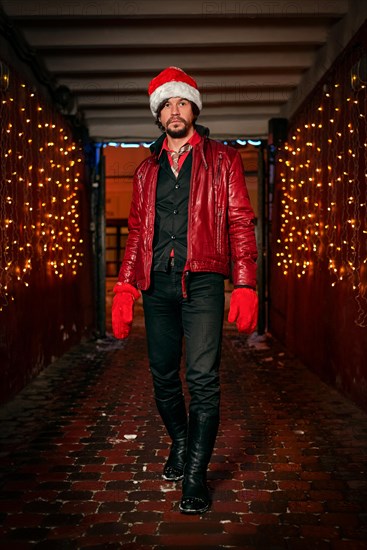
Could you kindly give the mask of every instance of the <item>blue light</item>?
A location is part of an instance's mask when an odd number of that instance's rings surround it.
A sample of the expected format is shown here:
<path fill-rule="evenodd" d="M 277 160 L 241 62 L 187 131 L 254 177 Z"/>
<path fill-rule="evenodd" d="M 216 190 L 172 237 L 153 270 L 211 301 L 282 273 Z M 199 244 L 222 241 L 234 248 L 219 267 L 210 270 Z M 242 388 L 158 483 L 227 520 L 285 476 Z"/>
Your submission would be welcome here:
<path fill-rule="evenodd" d="M 155 142 L 153 141 L 149 143 L 144 142 L 138 143 L 117 142 L 111 142 L 105 143 L 104 142 L 103 147 L 111 146 L 112 147 L 133 148 L 137 148 L 141 147 L 148 148 Z"/>
<path fill-rule="evenodd" d="M 261 144 L 261 140 L 250 140 L 249 138 L 248 143 L 254 146 L 260 146 Z"/>
<path fill-rule="evenodd" d="M 245 140 L 237 139 L 236 141 L 239 145 L 243 145 L 243 146 L 247 144 L 247 140 Z"/>

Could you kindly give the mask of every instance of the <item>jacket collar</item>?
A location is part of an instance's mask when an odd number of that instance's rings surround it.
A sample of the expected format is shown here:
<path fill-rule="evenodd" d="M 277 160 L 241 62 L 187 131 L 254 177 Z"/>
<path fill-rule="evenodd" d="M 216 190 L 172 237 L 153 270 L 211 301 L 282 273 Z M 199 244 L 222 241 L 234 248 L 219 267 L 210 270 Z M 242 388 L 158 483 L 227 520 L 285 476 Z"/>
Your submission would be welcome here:
<path fill-rule="evenodd" d="M 164 132 L 150 147 L 150 149 L 153 155 L 158 158 L 165 138 L 166 137 L 166 133 Z M 198 145 L 199 148 L 203 149 L 203 145 L 204 139 L 208 137 L 209 135 L 209 129 L 206 127 L 199 125 L 195 124 L 195 128 L 199 135 L 203 138 L 199 144 Z M 203 151 L 202 154 L 203 156 Z"/>

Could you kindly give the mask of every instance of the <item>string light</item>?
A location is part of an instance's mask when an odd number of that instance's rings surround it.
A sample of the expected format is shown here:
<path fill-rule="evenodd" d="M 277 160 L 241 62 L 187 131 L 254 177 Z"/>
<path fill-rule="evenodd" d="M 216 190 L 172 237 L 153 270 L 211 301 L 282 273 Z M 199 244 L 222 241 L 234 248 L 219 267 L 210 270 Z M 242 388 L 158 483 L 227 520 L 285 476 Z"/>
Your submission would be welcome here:
<path fill-rule="evenodd" d="M 366 211 L 367 197 L 366 179 L 367 175 L 367 160 L 366 89 L 360 89 L 351 95 L 350 87 L 342 85 L 340 77 L 334 84 L 318 91 L 299 118 L 297 127 L 290 130 L 290 141 L 280 150 L 279 165 L 279 179 L 281 183 L 281 220 L 280 235 L 276 245 L 276 264 L 286 277 L 292 272 L 298 279 L 314 272 L 315 266 L 326 267 L 330 275 L 330 283 L 333 288 L 340 284 L 348 285 L 355 295 L 358 306 L 356 325 L 367 327 L 367 215 Z"/>
<path fill-rule="evenodd" d="M 17 285 L 30 286 L 30 274 L 33 269 L 45 270 L 48 276 L 60 278 L 76 275 L 83 263 L 84 245 L 79 226 L 79 200 L 81 173 L 83 166 L 82 150 L 72 141 L 71 131 L 66 128 L 61 115 L 42 102 L 28 85 L 22 83 L 14 72 L 10 80 L 12 85 L 0 104 L 0 114 L 3 129 L 0 138 L 0 161 L 5 176 L 0 183 L 0 310 L 15 297 Z"/>

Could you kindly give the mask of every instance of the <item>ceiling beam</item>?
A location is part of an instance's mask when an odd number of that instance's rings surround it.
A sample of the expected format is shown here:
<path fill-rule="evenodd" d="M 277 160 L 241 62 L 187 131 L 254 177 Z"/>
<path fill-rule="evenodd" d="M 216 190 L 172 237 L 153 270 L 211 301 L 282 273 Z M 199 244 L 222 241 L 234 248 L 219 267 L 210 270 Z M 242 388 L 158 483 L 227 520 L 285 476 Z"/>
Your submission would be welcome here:
<path fill-rule="evenodd" d="M 210 75 L 200 74 L 197 70 L 195 74 L 195 79 L 201 78 L 202 86 L 212 87 L 215 85 L 223 86 L 250 85 L 289 86 L 293 86 L 298 83 L 301 72 L 298 68 L 291 72 L 284 69 L 272 74 L 270 70 L 265 74 L 261 71 L 246 72 L 233 70 L 230 74 L 216 74 Z M 146 89 L 147 83 L 152 76 L 150 70 L 147 76 L 141 76 L 137 73 L 133 72 L 126 74 L 116 72 L 114 76 L 110 73 L 106 74 L 102 73 L 94 76 L 87 74 L 64 76 L 63 83 L 71 89 L 78 91 L 98 89 L 99 90 L 124 89 L 133 86 L 137 89 Z"/>
<path fill-rule="evenodd" d="M 131 70 L 131 66 L 138 70 L 150 71 L 153 76 L 166 67 L 172 65 L 181 67 L 195 75 L 195 69 L 208 68 L 217 69 L 221 67 L 241 68 L 245 66 L 249 68 L 268 67 L 296 67 L 306 69 L 313 62 L 314 51 L 278 51 L 274 50 L 264 55 L 263 51 L 252 50 L 240 51 L 234 49 L 230 54 L 218 52 L 215 56 L 209 56 L 205 51 L 173 53 L 169 50 L 164 50 L 159 53 L 147 55 L 136 54 L 133 50 L 127 55 L 111 55 L 100 52 L 93 55 L 88 54 L 84 55 L 69 53 L 62 56 L 50 56 L 45 52 L 43 58 L 48 68 L 52 73 L 65 72 L 78 74 L 82 71 L 100 71 L 107 70 L 111 71 L 124 70 Z"/>
<path fill-rule="evenodd" d="M 50 27 L 41 25 L 23 30 L 24 36 L 32 46 L 40 50 L 49 50 L 56 47 L 65 50 L 70 47 L 76 55 L 79 47 L 119 47 L 124 48 L 135 47 L 138 43 L 140 47 L 146 46 L 168 48 L 173 45 L 196 47 L 208 46 L 215 43 L 217 47 L 233 45 L 237 47 L 248 46 L 264 46 L 315 45 L 321 45 L 326 39 L 328 26 L 322 23 L 314 22 L 310 24 L 302 24 L 302 20 L 298 23 L 287 24 L 281 20 L 278 25 L 274 25 L 274 20 L 267 26 L 252 20 L 246 24 L 239 22 L 228 27 L 223 22 L 219 29 L 217 25 L 204 24 L 195 25 L 191 24 L 191 32 L 188 33 L 187 24 L 183 26 L 183 21 L 166 24 L 157 22 L 139 25 L 126 22 L 116 26 L 96 24 L 95 28 L 78 26 L 68 26 L 67 22 L 60 27 L 54 26 Z"/>
<path fill-rule="evenodd" d="M 260 0 L 210 0 L 206 1 L 188 0 L 184 2 L 174 2 L 170 0 L 137 0 L 130 2 L 123 0 L 105 0 L 101 1 L 79 0 L 38 0 L 34 2 L 27 0 L 2 0 L 3 7 L 9 15 L 15 18 L 31 17 L 35 18 L 55 16 L 60 17 L 101 17 L 105 16 L 122 17 L 151 17 L 164 16 L 168 14 L 184 17 L 188 15 L 199 15 L 203 17 L 237 18 L 242 17 L 254 18 L 259 17 L 268 17 L 311 16 L 315 17 L 326 16 L 336 17 L 341 16 L 348 10 L 348 0 Z"/>
<path fill-rule="evenodd" d="M 236 88 L 259 86 L 272 87 L 293 86 L 297 85 L 303 71 L 298 71 L 291 74 L 286 73 L 267 76 L 263 74 L 243 75 L 238 75 L 234 74 L 229 76 L 223 75 L 209 76 L 200 78 L 200 89 L 204 90 L 208 88 L 211 89 L 215 87 L 223 88 L 228 87 L 238 87 Z M 63 84 L 69 87 L 72 91 L 79 92 L 97 91 L 101 92 L 109 90 L 138 90 L 145 91 L 147 87 L 148 78 L 135 75 L 128 77 L 119 77 L 113 78 L 108 76 L 100 75 L 94 78 L 86 78 L 81 75 L 76 75 L 72 77 L 67 77 L 63 79 Z M 197 72 L 194 78 L 198 78 Z"/>

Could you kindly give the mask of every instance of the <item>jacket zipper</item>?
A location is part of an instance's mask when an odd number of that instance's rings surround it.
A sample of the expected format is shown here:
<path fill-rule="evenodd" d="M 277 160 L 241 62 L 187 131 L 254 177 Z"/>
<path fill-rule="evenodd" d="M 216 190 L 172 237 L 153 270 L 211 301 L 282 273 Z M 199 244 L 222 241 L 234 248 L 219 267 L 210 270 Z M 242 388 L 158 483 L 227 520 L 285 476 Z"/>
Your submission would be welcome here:
<path fill-rule="evenodd" d="M 217 189 L 219 185 L 220 179 L 221 168 L 222 160 L 222 153 L 219 153 L 218 155 L 217 168 L 214 180 L 213 192 L 214 194 L 214 212 L 216 217 L 217 211 L 218 199 L 217 195 L 218 193 Z"/>
<path fill-rule="evenodd" d="M 217 171 L 215 183 L 217 184 L 218 183 L 219 185 L 220 174 L 221 166 L 222 162 L 223 154 L 224 153 L 220 152 L 218 154 Z"/>
<path fill-rule="evenodd" d="M 182 277 L 182 289 L 183 297 L 186 298 L 188 297 L 187 292 L 187 286 L 189 276 L 190 268 L 190 263 L 189 259 L 191 256 L 191 249 L 190 251 L 191 241 L 190 237 L 191 235 L 191 214 L 192 206 L 191 208 L 192 198 L 192 192 L 193 174 L 195 174 L 195 167 L 194 169 L 196 159 L 195 148 L 193 148 L 192 152 L 193 156 L 192 163 L 192 167 L 190 179 L 190 184 L 188 206 L 187 233 L 187 256 Z"/>
<path fill-rule="evenodd" d="M 191 251 L 189 248 L 191 245 L 191 225 L 192 195 L 192 191 L 194 175 L 196 171 L 195 163 L 197 158 L 197 149 L 200 149 L 201 158 L 203 163 L 206 170 L 208 169 L 208 165 L 204 153 L 204 139 L 198 146 L 197 148 L 194 147 L 192 151 L 193 155 L 192 167 L 190 181 L 190 185 L 188 207 L 188 217 L 187 240 L 187 256 L 182 277 L 182 292 L 184 298 L 188 298 L 188 288 L 190 269 L 190 265 Z"/>
<path fill-rule="evenodd" d="M 148 196 L 148 206 L 147 204 L 148 212 L 148 217 L 149 221 L 152 217 L 152 222 L 149 226 L 149 235 L 146 236 L 149 240 L 147 250 L 151 250 L 151 253 L 147 267 L 147 272 L 146 270 L 148 282 L 150 286 L 150 275 L 153 258 L 153 252 L 152 245 L 154 234 L 155 212 L 155 201 L 152 201 L 152 196 L 155 197 L 156 193 L 157 182 L 158 176 L 158 170 L 159 169 L 158 165 L 154 167 L 156 173 L 155 176 L 151 181 L 156 182 L 151 188 L 150 192 Z"/>
<path fill-rule="evenodd" d="M 216 229 L 216 248 L 219 253 L 221 253 L 221 231 L 223 210 L 218 208 L 218 188 L 220 181 L 221 167 L 223 156 L 221 152 L 218 155 L 217 169 L 216 176 L 214 183 L 214 209 Z"/>

